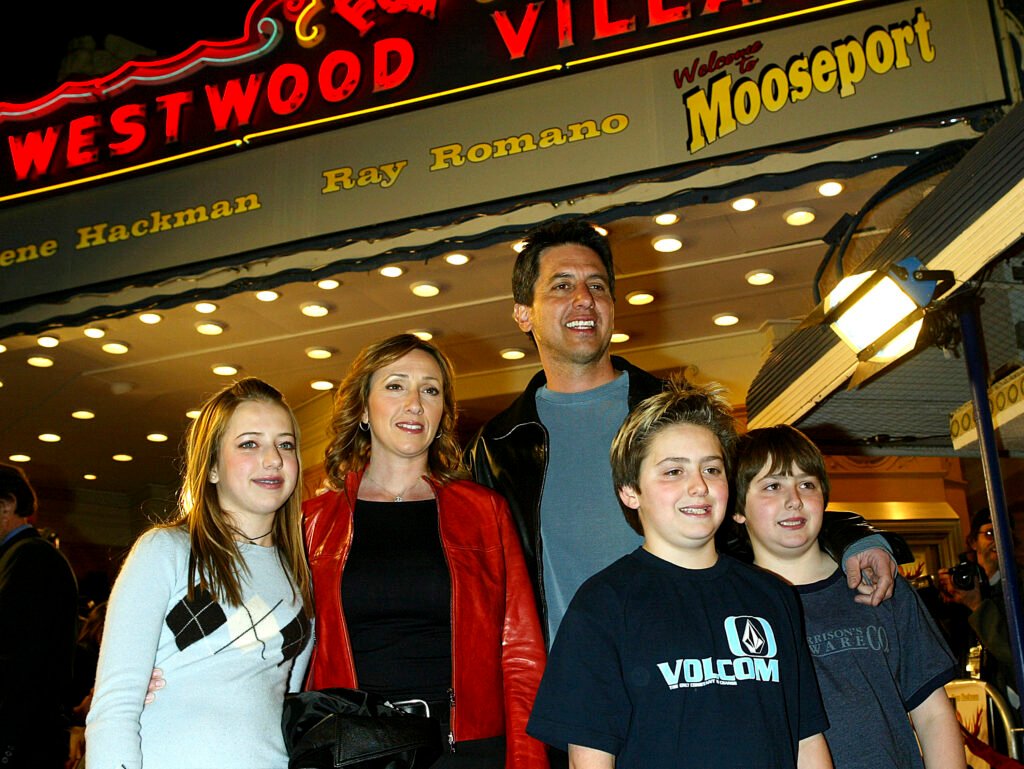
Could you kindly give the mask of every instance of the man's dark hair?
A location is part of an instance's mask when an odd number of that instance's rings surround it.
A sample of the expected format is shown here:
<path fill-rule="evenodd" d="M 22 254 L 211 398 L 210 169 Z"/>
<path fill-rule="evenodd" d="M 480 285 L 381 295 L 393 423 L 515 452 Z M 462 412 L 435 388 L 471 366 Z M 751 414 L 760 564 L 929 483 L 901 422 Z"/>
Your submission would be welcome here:
<path fill-rule="evenodd" d="M 540 270 L 540 257 L 546 249 L 561 245 L 579 245 L 593 250 L 599 257 L 607 273 L 609 295 L 614 299 L 615 279 L 613 259 L 608 239 L 596 230 L 592 224 L 580 219 L 552 221 L 531 229 L 525 237 L 526 247 L 518 254 L 513 271 L 513 295 L 515 303 L 528 306 L 533 304 L 535 286 Z"/>
<path fill-rule="evenodd" d="M 0 499 L 15 499 L 15 512 L 18 516 L 26 518 L 34 514 L 37 508 L 37 498 L 24 472 L 21 468 L 5 464 L 0 464 Z"/>

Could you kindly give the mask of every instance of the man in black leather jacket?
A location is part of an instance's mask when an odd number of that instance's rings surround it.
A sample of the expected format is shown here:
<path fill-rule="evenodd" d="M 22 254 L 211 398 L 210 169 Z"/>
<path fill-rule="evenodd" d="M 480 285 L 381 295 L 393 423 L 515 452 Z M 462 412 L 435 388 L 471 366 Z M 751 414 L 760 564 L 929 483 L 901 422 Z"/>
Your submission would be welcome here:
<path fill-rule="evenodd" d="M 576 517 L 563 535 L 573 539 L 562 540 L 559 557 L 547 562 L 565 570 L 569 560 L 593 547 L 601 526 L 627 528 L 611 486 L 608 456 L 611 438 L 593 436 L 595 411 L 572 411 L 576 407 L 557 398 L 572 398 L 624 383 L 610 398 L 622 400 L 610 413 L 606 434 L 613 435 L 630 407 L 661 390 L 662 380 L 608 353 L 614 318 L 614 268 L 608 241 L 584 221 L 556 221 L 531 231 L 513 273 L 514 316 L 519 326 L 536 343 L 543 368 L 514 402 L 480 429 L 466 453 L 475 480 L 501 493 L 509 503 L 523 547 L 549 644 L 572 591 L 590 574 L 573 574 L 554 602 L 553 617 L 548 617 L 552 577 L 546 574 L 541 509 L 565 485 L 578 487 L 567 499 L 562 498 L 554 508 Z M 851 586 L 859 586 L 862 601 L 876 604 L 891 594 L 895 564 L 887 551 L 876 546 L 847 559 L 845 566 Z M 849 544 L 879 532 L 853 513 L 827 514 L 821 540 L 830 554 L 839 561 Z M 552 448 L 560 442 L 563 467 L 550 487 Z M 588 517 L 595 506 L 607 507 L 617 519 Z M 901 562 L 910 556 L 901 539 L 891 546 Z M 621 556 L 638 544 L 622 538 Z M 598 467 L 581 458 L 588 449 L 591 454 Z M 579 445 L 572 445 L 571 434 L 581 433 Z M 607 501 L 604 505 L 604 475 L 608 486 Z M 587 504 L 597 496 L 601 499 L 600 505 Z M 872 576 L 869 585 L 861 573 Z"/>

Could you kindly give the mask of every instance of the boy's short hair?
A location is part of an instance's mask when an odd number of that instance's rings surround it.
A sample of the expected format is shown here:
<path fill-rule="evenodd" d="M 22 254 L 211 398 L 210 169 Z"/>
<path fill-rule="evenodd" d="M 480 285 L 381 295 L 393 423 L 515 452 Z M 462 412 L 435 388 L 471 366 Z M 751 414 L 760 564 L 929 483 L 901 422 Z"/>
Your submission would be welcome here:
<path fill-rule="evenodd" d="M 665 428 L 676 425 L 692 425 L 705 428 L 712 432 L 722 446 L 726 475 L 730 477 L 737 434 L 736 422 L 731 405 L 724 395 L 725 389 L 717 383 L 700 386 L 688 383 L 681 374 L 675 372 L 666 383 L 662 392 L 646 399 L 635 406 L 625 420 L 612 443 L 610 455 L 613 481 L 616 491 L 626 487 L 639 488 L 640 467 L 655 436 Z M 642 536 L 643 530 L 637 510 L 628 507 L 619 501 L 628 524 Z"/>
<path fill-rule="evenodd" d="M 750 485 L 770 460 L 769 474 L 789 475 L 794 464 L 803 472 L 818 479 L 826 507 L 829 501 L 830 485 L 823 455 L 814 443 L 801 431 L 789 425 L 782 424 L 772 427 L 751 430 L 738 439 L 736 450 L 735 489 L 733 497 L 735 502 L 734 511 L 739 514 L 744 514 L 746 496 Z"/>

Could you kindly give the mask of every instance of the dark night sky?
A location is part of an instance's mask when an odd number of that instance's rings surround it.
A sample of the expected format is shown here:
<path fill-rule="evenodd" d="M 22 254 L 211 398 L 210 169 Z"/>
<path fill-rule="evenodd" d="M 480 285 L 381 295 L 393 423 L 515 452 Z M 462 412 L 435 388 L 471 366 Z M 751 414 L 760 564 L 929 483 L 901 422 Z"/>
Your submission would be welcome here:
<path fill-rule="evenodd" d="M 60 3 L 29 0 L 10 4 L 14 8 L 4 9 L 0 23 L 0 101 L 23 102 L 44 95 L 56 87 L 59 67 L 71 40 L 82 35 L 93 35 L 100 43 L 107 34 L 114 34 L 164 55 L 171 55 L 202 39 L 229 39 L 242 35 L 247 12 L 255 0 L 182 0 L 165 3 L 127 2 L 84 2 Z"/>

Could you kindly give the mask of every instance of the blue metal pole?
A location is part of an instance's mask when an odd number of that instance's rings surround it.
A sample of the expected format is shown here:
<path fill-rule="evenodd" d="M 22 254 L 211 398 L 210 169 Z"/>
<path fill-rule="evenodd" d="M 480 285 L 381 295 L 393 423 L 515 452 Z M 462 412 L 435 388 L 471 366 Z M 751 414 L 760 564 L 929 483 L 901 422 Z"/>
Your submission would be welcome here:
<path fill-rule="evenodd" d="M 982 350 L 977 304 L 970 302 L 959 312 L 967 372 L 972 393 L 973 407 L 989 506 L 991 514 L 1007 616 L 1009 636 L 1014 666 L 1017 695 L 1024 694 L 1024 639 L 1020 606 L 1019 585 L 1013 547 L 1013 540 L 1009 522 L 987 390 L 987 374 Z M 1021 709 L 1019 701 L 1016 708 L 1020 716 Z"/>

